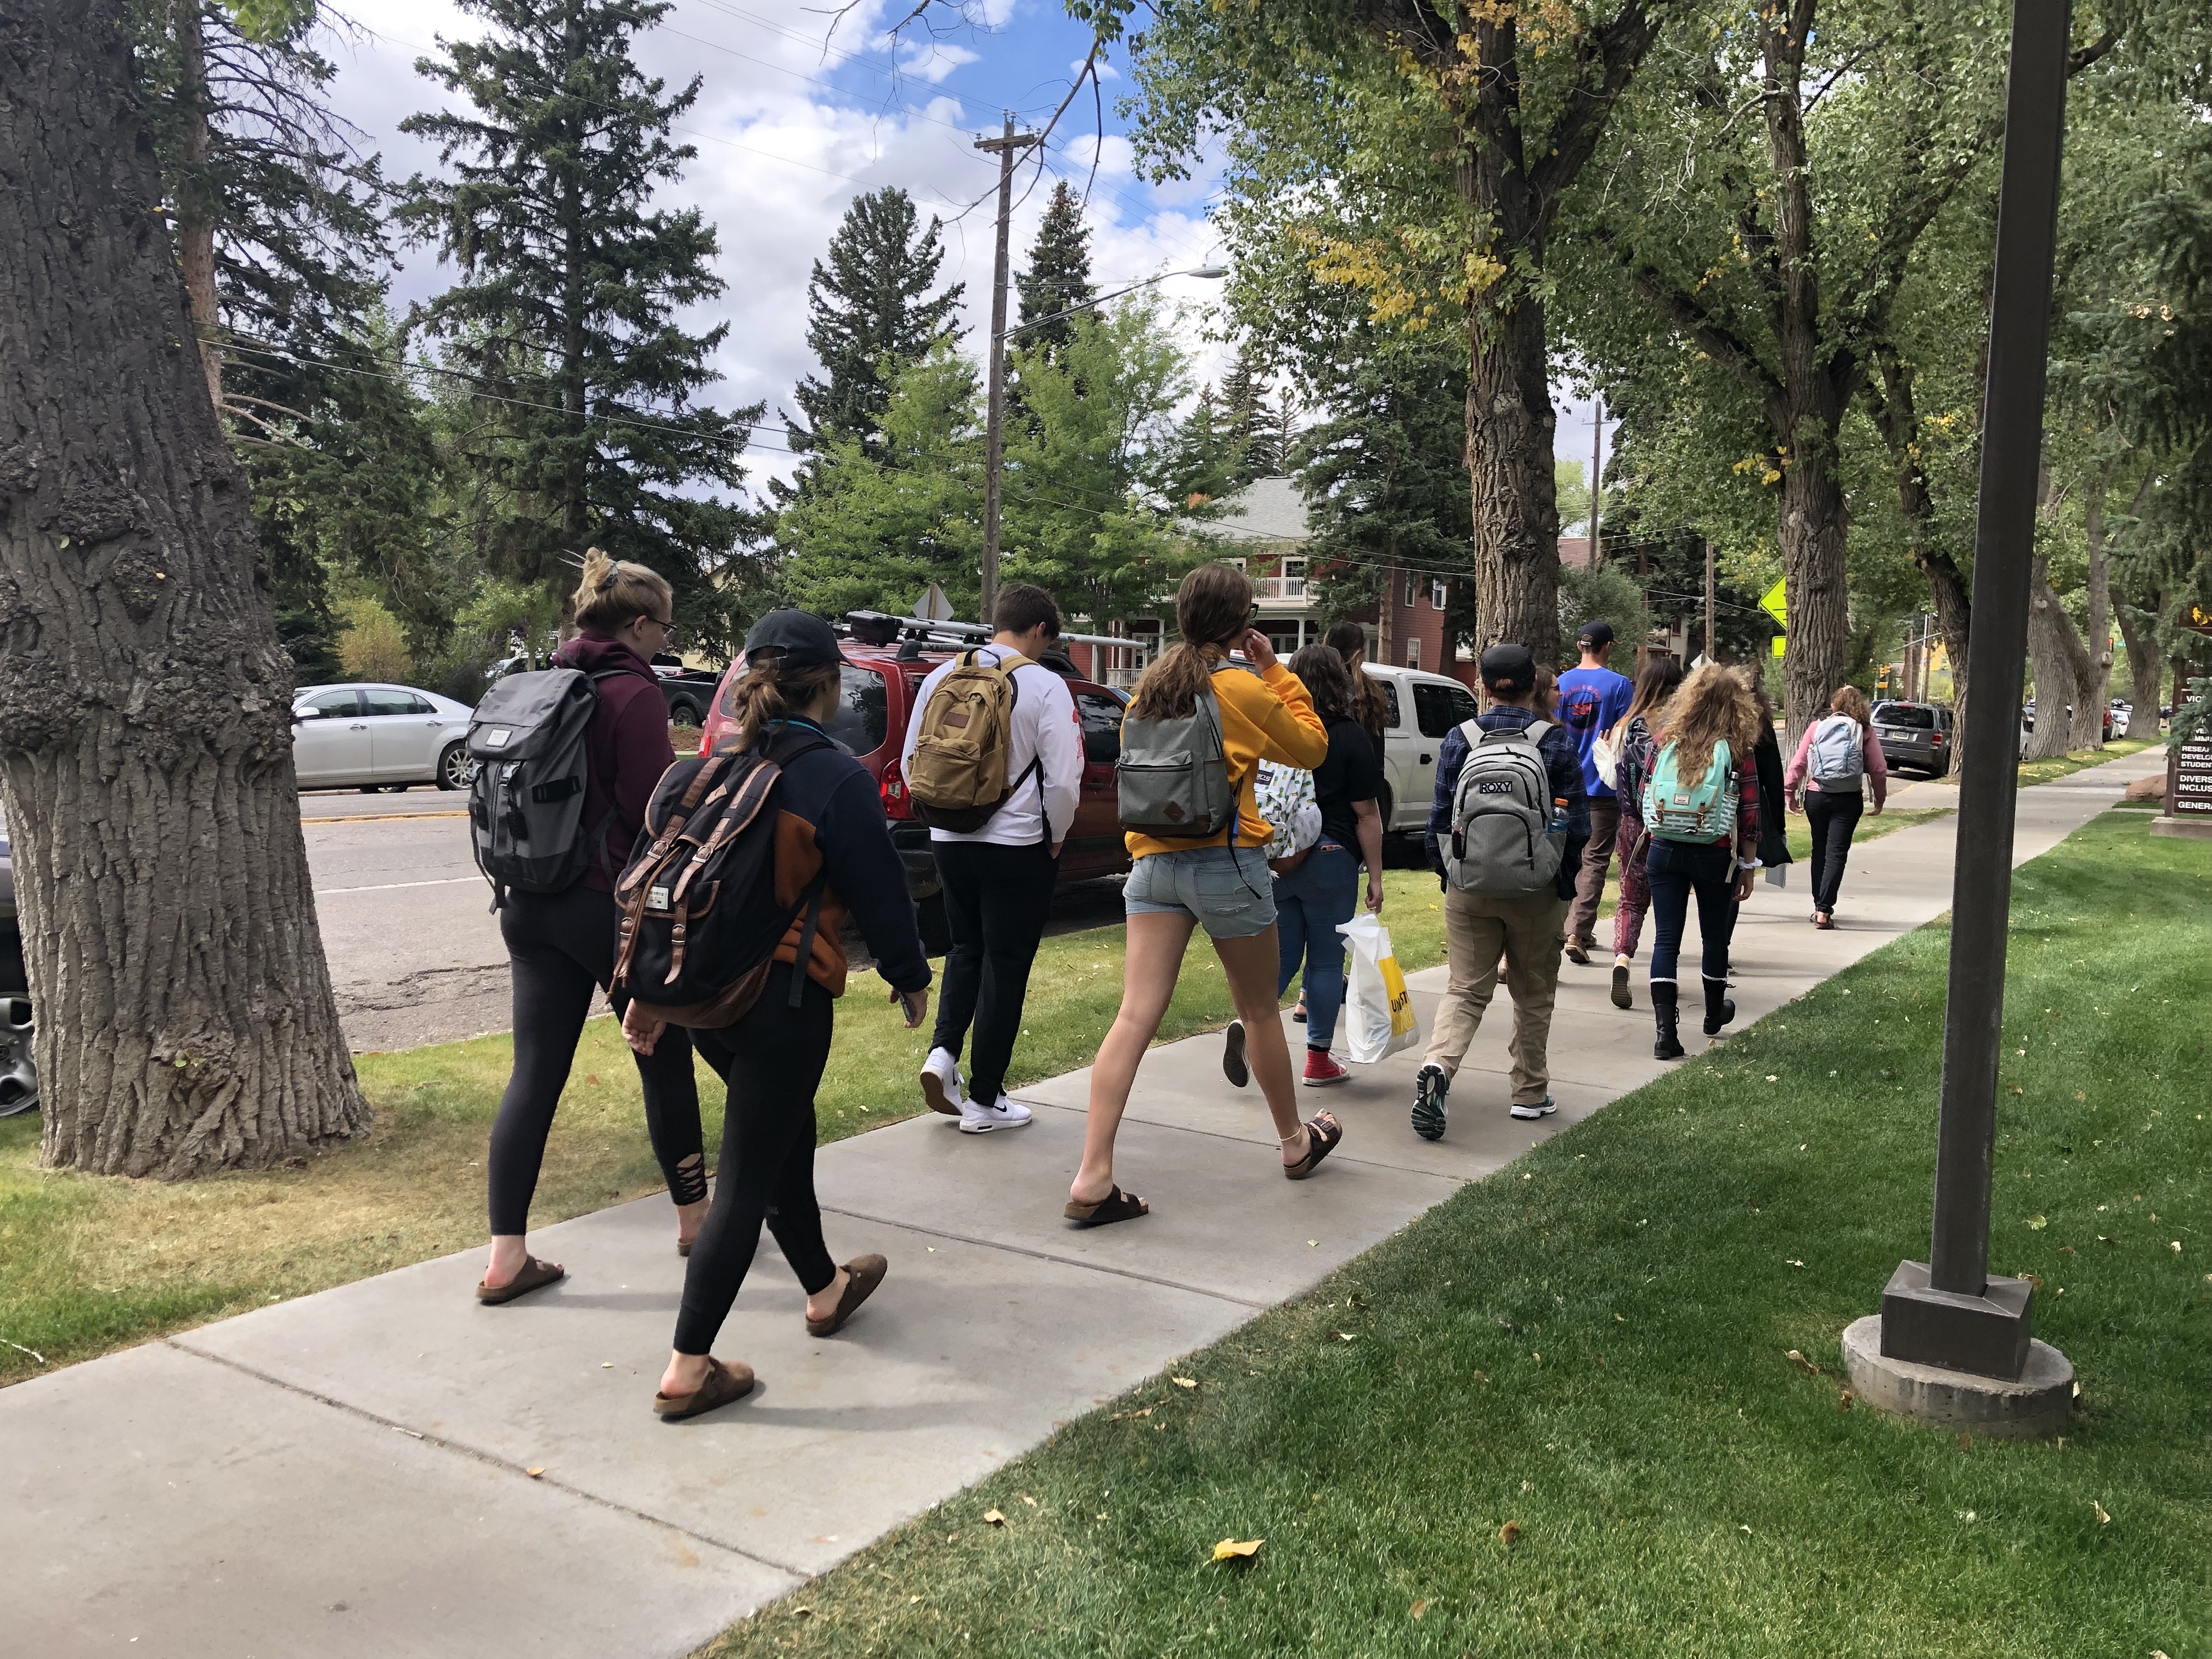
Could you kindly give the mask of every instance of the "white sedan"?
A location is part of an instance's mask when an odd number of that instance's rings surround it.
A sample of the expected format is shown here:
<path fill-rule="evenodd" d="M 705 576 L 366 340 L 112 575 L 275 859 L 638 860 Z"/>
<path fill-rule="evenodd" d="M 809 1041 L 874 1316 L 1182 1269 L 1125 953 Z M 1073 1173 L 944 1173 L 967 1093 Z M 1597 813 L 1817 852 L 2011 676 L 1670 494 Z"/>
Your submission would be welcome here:
<path fill-rule="evenodd" d="M 434 783 L 447 791 L 463 787 L 468 776 L 467 733 L 472 710 L 454 700 L 414 688 L 379 683 L 303 687 L 295 693 L 293 709 L 296 781 L 301 789 L 354 786 L 368 793 L 383 787 L 403 790 L 415 783 Z"/>

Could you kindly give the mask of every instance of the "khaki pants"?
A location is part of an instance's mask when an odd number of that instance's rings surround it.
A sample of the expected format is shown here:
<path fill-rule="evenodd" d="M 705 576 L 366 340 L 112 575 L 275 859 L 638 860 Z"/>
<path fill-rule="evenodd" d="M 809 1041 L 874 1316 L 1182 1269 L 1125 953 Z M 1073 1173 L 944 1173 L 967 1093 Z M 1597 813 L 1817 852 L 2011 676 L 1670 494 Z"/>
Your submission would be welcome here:
<path fill-rule="evenodd" d="M 1548 1092 L 1547 1044 L 1560 966 L 1567 903 L 1548 890 L 1525 896 L 1476 895 L 1447 888 L 1444 896 L 1449 982 L 1437 1011 L 1425 1062 L 1441 1066 L 1449 1076 L 1455 1073 L 1495 994 L 1503 956 L 1504 980 L 1514 1006 L 1511 1085 L 1515 1104 L 1539 1104 Z"/>

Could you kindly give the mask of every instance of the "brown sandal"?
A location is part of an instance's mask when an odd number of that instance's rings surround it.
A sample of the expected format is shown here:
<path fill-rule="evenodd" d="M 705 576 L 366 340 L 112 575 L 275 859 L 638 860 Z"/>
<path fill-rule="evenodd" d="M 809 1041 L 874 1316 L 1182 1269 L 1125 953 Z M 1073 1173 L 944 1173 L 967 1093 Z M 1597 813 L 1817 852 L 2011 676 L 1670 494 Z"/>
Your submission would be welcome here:
<path fill-rule="evenodd" d="M 888 1264 L 884 1255 L 872 1254 L 859 1257 L 843 1264 L 848 1280 L 833 1314 L 824 1320 L 807 1319 L 805 1325 L 810 1336 L 828 1337 L 841 1328 L 867 1299 L 884 1278 Z"/>
<path fill-rule="evenodd" d="M 707 1376 L 698 1389 L 685 1395 L 672 1396 L 655 1392 L 653 1409 L 665 1421 L 678 1421 L 704 1414 L 749 1395 L 756 1387 L 757 1378 L 750 1368 L 739 1362 L 732 1368 L 709 1356 Z"/>
<path fill-rule="evenodd" d="M 1140 1198 L 1126 1194 L 1115 1184 L 1106 1197 L 1093 1204 L 1085 1204 L 1072 1199 L 1064 1207 L 1064 1217 L 1086 1226 L 1101 1226 L 1138 1218 L 1149 1213 L 1149 1205 Z"/>
<path fill-rule="evenodd" d="M 565 1268 L 530 1255 L 514 1279 L 503 1286 L 493 1287 L 482 1280 L 476 1288 L 476 1295 L 480 1303 L 488 1305 L 501 1304 L 559 1281 L 565 1277 Z"/>
<path fill-rule="evenodd" d="M 1331 1113 L 1322 1112 L 1304 1125 L 1310 1137 L 1306 1154 L 1296 1163 L 1282 1166 L 1285 1177 L 1292 1180 L 1303 1180 L 1310 1176 L 1320 1164 L 1341 1141 L 1344 1131 Z"/>

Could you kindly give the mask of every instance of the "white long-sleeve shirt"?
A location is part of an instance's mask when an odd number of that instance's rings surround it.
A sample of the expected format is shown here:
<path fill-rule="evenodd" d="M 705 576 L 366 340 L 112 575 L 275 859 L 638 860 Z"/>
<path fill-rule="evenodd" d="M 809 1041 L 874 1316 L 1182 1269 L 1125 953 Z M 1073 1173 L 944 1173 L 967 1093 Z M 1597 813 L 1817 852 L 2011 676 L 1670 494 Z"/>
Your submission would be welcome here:
<path fill-rule="evenodd" d="M 1085 760 L 1079 714 L 1062 677 L 1039 665 L 1025 661 L 1012 672 L 1015 699 L 1011 722 L 1008 777 L 1014 787 L 1007 800 L 979 830 L 963 833 L 932 827 L 932 841 L 977 842 L 1008 846 L 1035 845 L 1045 838 L 1039 810 L 1048 815 L 1051 842 L 1056 846 L 1068 836 L 1079 805 Z M 917 744 L 921 718 L 939 685 L 962 659 L 957 655 L 933 671 L 921 684 L 902 748 L 902 763 L 910 763 Z M 995 665 L 1018 653 L 994 643 L 978 647 L 978 660 Z M 1042 779 L 1030 775 L 1030 768 L 1042 754 Z"/>

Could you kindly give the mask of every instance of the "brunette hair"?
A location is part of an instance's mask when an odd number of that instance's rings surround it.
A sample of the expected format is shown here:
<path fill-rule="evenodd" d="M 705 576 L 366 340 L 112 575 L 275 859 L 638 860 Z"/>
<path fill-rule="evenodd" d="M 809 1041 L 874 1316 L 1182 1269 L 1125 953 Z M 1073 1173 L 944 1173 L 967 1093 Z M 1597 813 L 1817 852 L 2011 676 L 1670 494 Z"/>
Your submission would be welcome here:
<path fill-rule="evenodd" d="M 1686 785 L 1693 786 L 1704 778 L 1711 763 L 1716 745 L 1725 740 L 1737 765 L 1747 762 L 1757 744 L 1759 713 L 1750 690 L 1740 676 L 1722 665 L 1710 662 L 1691 671 L 1666 706 L 1656 726 L 1662 744 L 1671 744 L 1677 749 L 1676 775 Z"/>
<path fill-rule="evenodd" d="M 1554 723 L 1559 722 L 1559 714 L 1557 676 L 1552 669 L 1540 664 L 1536 668 L 1528 705 L 1543 720 Z"/>
<path fill-rule="evenodd" d="M 992 619 L 995 631 L 1021 635 L 1043 623 L 1048 629 L 1048 638 L 1056 640 L 1060 633 L 1061 614 L 1054 596 L 1038 586 L 1015 582 L 998 591 Z"/>
<path fill-rule="evenodd" d="M 778 652 L 776 659 L 748 660 L 742 676 L 732 684 L 725 698 L 724 712 L 737 722 L 736 749 L 745 751 L 755 747 L 765 726 L 788 720 L 811 706 L 825 688 L 837 684 L 841 678 L 840 665 L 828 664 L 791 668 L 782 666 Z"/>
<path fill-rule="evenodd" d="M 1870 724 L 1871 712 L 1867 700 L 1856 686 L 1847 684 L 1837 689 L 1832 696 L 1829 705 L 1831 712 L 1845 715 L 1865 727 Z"/>
<path fill-rule="evenodd" d="M 578 627 L 611 633 L 640 616 L 660 617 L 672 614 L 673 594 L 670 583 L 658 573 L 640 562 L 612 560 L 599 548 L 592 548 L 585 554 L 581 580 L 573 596 L 574 617 Z"/>
<path fill-rule="evenodd" d="M 1337 651 L 1345 664 L 1352 689 L 1353 714 L 1376 745 L 1378 757 L 1389 722 L 1385 692 L 1375 676 L 1365 673 L 1362 666 L 1366 656 L 1366 638 L 1364 628 L 1356 622 L 1340 621 L 1328 627 L 1323 642 Z"/>
<path fill-rule="evenodd" d="M 1353 691 L 1350 673 L 1340 652 L 1324 642 L 1308 642 L 1290 659 L 1289 669 L 1304 684 L 1323 720 L 1353 719 Z"/>
<path fill-rule="evenodd" d="M 1629 708 L 1613 731 L 1622 733 L 1640 715 L 1650 724 L 1656 713 L 1683 682 L 1684 671 L 1680 659 L 1668 653 L 1652 655 L 1638 672 Z"/>
<path fill-rule="evenodd" d="M 1206 647 L 1224 653 L 1242 640 L 1249 627 L 1254 591 L 1243 570 L 1218 561 L 1195 567 L 1182 580 L 1176 599 L 1176 625 L 1181 639 L 1146 669 L 1137 683 L 1127 713 L 1140 719 L 1187 718 L 1194 711 L 1199 693 L 1209 684 L 1212 665 Z"/>

